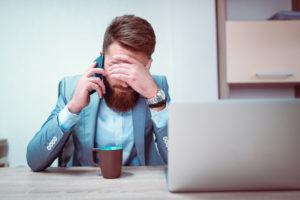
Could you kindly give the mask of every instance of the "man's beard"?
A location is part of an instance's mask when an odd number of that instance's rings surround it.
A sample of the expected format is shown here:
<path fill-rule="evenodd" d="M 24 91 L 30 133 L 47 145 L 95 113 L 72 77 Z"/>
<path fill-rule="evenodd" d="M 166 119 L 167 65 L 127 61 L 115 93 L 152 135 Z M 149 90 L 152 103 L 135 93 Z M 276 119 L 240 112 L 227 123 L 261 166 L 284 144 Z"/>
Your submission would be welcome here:
<path fill-rule="evenodd" d="M 125 113 L 132 109 L 136 104 L 138 100 L 139 96 L 139 94 L 130 87 L 125 88 L 119 85 L 110 85 L 106 79 L 104 78 L 103 77 L 103 81 L 105 85 L 106 89 L 106 93 L 104 96 L 106 103 L 110 108 L 119 113 Z M 116 88 L 122 89 L 123 90 L 127 90 L 127 92 L 118 92 Z"/>

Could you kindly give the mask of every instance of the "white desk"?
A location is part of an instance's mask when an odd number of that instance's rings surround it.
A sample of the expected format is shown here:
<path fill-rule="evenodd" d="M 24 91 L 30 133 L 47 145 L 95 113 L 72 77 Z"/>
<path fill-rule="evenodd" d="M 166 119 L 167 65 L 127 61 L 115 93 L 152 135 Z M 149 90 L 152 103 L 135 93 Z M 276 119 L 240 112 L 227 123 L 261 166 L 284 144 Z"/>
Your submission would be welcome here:
<path fill-rule="evenodd" d="M 100 175 L 100 169 L 91 167 L 73 167 L 71 168 L 51 168 L 44 172 L 33 172 L 28 168 L 0 168 L 0 199 L 6 200 L 15 199 L 56 199 L 60 200 L 65 199 L 75 200 L 78 199 L 82 200 L 87 199 L 172 199 L 245 199 L 267 199 L 274 200 L 291 199 L 296 200 L 300 199 L 300 191 L 278 191 L 256 192 L 241 192 L 195 193 L 171 193 L 167 191 L 167 186 L 164 171 L 164 167 L 123 167 L 123 171 L 122 176 L 118 179 L 103 179 Z"/>

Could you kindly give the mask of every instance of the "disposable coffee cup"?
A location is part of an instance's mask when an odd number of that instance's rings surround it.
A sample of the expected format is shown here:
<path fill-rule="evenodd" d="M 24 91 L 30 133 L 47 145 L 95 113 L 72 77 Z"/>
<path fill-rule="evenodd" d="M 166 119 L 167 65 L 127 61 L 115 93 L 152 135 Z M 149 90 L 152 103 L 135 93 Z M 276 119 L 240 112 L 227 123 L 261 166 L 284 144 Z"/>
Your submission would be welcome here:
<path fill-rule="evenodd" d="M 122 166 L 122 154 L 123 150 L 122 147 L 104 147 L 100 148 L 95 148 L 91 149 L 92 159 L 93 164 L 101 168 L 101 173 L 103 177 L 104 178 L 111 179 L 118 178 L 121 176 Z M 99 156 L 99 163 L 96 163 L 94 157 L 94 156 L 96 152 Z"/>

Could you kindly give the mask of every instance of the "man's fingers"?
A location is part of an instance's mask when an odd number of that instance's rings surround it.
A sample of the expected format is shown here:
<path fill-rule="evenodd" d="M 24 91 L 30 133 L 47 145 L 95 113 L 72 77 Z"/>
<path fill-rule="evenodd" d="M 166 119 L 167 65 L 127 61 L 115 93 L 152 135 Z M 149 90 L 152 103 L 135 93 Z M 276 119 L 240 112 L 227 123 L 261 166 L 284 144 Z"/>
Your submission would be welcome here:
<path fill-rule="evenodd" d="M 99 85 L 92 82 L 89 82 L 88 87 L 92 89 L 96 90 L 96 91 L 98 94 L 99 98 L 102 98 L 103 95 Z"/>
<path fill-rule="evenodd" d="M 127 63 L 134 64 L 141 64 L 140 61 L 139 61 L 136 59 L 132 57 L 122 54 L 116 54 L 118 55 L 114 55 L 113 58 L 116 60 Z"/>
<path fill-rule="evenodd" d="M 83 74 L 84 75 L 86 75 L 89 71 L 90 73 L 91 69 L 95 68 L 97 66 L 97 62 L 95 62 L 88 68 L 87 68 Z"/>
<path fill-rule="evenodd" d="M 132 87 L 130 84 L 132 82 L 132 78 L 131 80 L 130 76 L 123 74 L 114 74 L 110 75 L 110 78 L 115 79 L 117 79 L 125 82 L 131 86 Z"/>
<path fill-rule="evenodd" d="M 114 66 L 113 68 L 112 66 L 112 68 L 108 70 L 108 75 L 117 74 L 123 74 L 128 75 L 132 74 L 132 69 L 128 68 L 126 68 Z"/>
<path fill-rule="evenodd" d="M 109 71 L 116 68 L 118 68 L 131 69 L 135 66 L 137 65 L 135 65 L 124 63 L 120 63 L 118 64 L 114 64 L 108 67 L 107 71 Z"/>
<path fill-rule="evenodd" d="M 104 95 L 106 92 L 106 88 L 104 84 L 99 78 L 95 77 L 91 77 L 88 79 L 91 83 L 92 82 L 96 84 L 100 87 L 101 87 L 101 89 Z"/>
<path fill-rule="evenodd" d="M 97 73 L 98 74 L 103 74 L 101 75 L 105 76 L 107 75 L 105 70 L 102 68 L 90 68 L 85 72 L 84 76 L 86 77 L 90 77 Z"/>

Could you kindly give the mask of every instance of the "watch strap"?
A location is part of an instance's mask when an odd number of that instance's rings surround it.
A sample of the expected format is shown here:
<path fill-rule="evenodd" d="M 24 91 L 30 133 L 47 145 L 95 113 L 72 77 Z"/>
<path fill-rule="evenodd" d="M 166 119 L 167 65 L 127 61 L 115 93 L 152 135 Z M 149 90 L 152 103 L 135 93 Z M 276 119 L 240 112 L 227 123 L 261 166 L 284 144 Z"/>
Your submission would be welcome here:
<path fill-rule="evenodd" d="M 160 107 L 166 105 L 166 99 L 162 101 L 155 104 L 148 104 L 150 108 L 155 108 Z"/>

